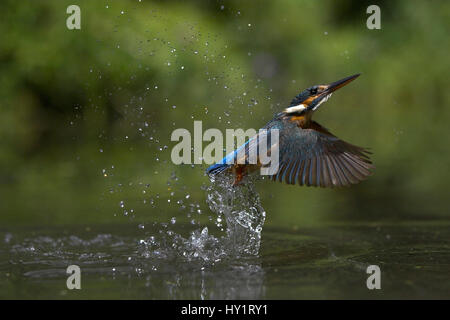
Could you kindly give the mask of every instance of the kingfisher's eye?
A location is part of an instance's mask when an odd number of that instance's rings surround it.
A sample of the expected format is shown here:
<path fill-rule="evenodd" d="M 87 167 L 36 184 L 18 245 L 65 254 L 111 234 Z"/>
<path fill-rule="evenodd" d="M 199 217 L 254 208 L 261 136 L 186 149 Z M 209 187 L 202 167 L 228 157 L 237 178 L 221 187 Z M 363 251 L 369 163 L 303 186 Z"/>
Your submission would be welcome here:
<path fill-rule="evenodd" d="M 318 88 L 316 87 L 312 87 L 310 90 L 310 94 L 313 95 L 317 94 Z"/>

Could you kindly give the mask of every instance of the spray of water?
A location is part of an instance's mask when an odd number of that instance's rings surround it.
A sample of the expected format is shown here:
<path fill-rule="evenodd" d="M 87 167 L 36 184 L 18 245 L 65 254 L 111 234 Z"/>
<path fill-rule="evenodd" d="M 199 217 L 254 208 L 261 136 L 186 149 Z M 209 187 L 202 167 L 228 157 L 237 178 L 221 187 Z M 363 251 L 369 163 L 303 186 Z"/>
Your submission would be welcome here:
<path fill-rule="evenodd" d="M 218 220 L 221 221 L 223 215 L 227 225 L 226 234 L 223 245 L 225 246 L 229 254 L 236 255 L 257 255 L 259 251 L 262 229 L 265 219 L 265 212 L 260 202 L 260 198 L 254 187 L 254 179 L 250 178 L 235 186 L 232 185 L 233 177 L 225 175 L 212 179 L 211 185 L 207 190 L 207 202 L 210 209 L 218 215 Z"/>
<path fill-rule="evenodd" d="M 188 238 L 182 236 L 169 230 L 163 232 L 163 237 L 157 237 L 153 236 L 146 240 L 140 240 L 143 247 L 143 255 L 149 258 L 176 258 L 183 257 L 189 260 L 200 260 L 214 263 L 229 257 L 240 257 L 257 256 L 259 252 L 262 228 L 265 220 L 265 211 L 261 205 L 259 196 L 255 189 L 255 178 L 249 178 L 233 187 L 233 178 L 227 175 L 222 176 L 211 179 L 211 185 L 206 189 L 207 195 L 207 203 L 210 209 L 216 216 L 216 225 L 223 230 L 223 222 L 227 223 L 224 236 L 217 237 L 209 233 L 208 227 L 203 227 L 192 232 Z"/>
<path fill-rule="evenodd" d="M 92 279 L 99 276 L 115 278 L 137 276 L 144 281 L 146 294 L 152 298 L 171 299 L 259 299 L 265 292 L 264 277 L 265 273 L 258 254 L 260 246 L 261 233 L 265 218 L 265 213 L 260 203 L 259 196 L 255 190 L 254 179 L 247 179 L 236 186 L 232 186 L 233 177 L 223 176 L 213 180 L 205 190 L 207 194 L 207 202 L 215 218 L 216 226 L 223 230 L 221 234 L 211 234 L 207 227 L 198 227 L 187 236 L 175 231 L 176 219 L 172 219 L 171 223 L 155 223 L 148 227 L 144 238 L 136 238 L 136 229 L 115 231 L 110 234 L 102 234 L 92 235 L 91 231 L 75 231 L 75 235 L 48 234 L 44 231 L 44 236 L 31 237 L 26 233 L 24 238 L 10 232 L 0 235 L 0 252 L 8 252 L 6 263 L 0 263 L 0 271 L 15 265 L 21 265 L 13 271 L 28 278 L 42 279 L 67 278 L 66 269 L 69 264 L 76 264 L 82 268 L 84 276 L 88 276 Z M 136 249 L 136 242 L 140 243 Z"/>

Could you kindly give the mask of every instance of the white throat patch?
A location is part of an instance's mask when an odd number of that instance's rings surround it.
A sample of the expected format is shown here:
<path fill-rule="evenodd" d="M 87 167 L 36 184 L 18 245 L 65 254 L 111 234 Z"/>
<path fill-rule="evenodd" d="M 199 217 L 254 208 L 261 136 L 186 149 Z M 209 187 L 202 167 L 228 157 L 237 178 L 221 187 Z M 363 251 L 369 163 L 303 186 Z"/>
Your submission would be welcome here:
<path fill-rule="evenodd" d="M 285 109 L 284 112 L 287 113 L 293 113 L 300 112 L 306 109 L 307 107 L 303 104 L 298 104 L 300 105 L 293 106 Z"/>
<path fill-rule="evenodd" d="M 325 102 L 331 97 L 332 93 L 329 94 L 320 101 L 313 109 L 314 112 L 321 104 Z"/>

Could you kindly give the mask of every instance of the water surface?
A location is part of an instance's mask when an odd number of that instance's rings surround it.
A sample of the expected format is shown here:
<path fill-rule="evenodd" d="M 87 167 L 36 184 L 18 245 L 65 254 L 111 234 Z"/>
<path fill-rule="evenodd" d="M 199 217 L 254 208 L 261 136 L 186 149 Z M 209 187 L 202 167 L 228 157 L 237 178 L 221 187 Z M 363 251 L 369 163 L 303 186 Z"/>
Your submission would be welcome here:
<path fill-rule="evenodd" d="M 88 227 L 73 226 L 49 228 L 11 228 L 0 230 L 0 298 L 17 298 L 36 299 L 55 298 L 60 299 L 99 298 L 114 299 L 302 299 L 373 298 L 381 299 L 398 298 L 450 298 L 450 235 L 448 222 L 432 222 L 396 225 L 361 224 L 352 226 L 289 229 L 263 228 L 260 252 L 255 255 L 218 255 L 218 259 L 208 259 L 191 253 L 196 251 L 185 243 L 182 248 L 190 254 L 184 257 L 178 250 L 173 248 L 174 239 L 167 236 L 153 248 L 141 241 L 159 233 L 160 225 L 145 230 L 146 237 L 133 225 L 94 226 Z M 80 265 L 82 274 L 81 290 L 67 290 L 66 285 L 66 267 L 72 264 Z M 366 286 L 366 267 L 372 264 L 379 265 L 382 273 L 381 290 L 368 290 Z M 171 231 L 176 235 L 182 234 L 182 226 L 174 227 Z M 187 235 L 184 240 L 194 245 Z M 208 235 L 207 239 L 218 239 Z M 200 237 L 203 230 L 197 230 Z M 203 247 L 204 252 L 210 249 Z"/>

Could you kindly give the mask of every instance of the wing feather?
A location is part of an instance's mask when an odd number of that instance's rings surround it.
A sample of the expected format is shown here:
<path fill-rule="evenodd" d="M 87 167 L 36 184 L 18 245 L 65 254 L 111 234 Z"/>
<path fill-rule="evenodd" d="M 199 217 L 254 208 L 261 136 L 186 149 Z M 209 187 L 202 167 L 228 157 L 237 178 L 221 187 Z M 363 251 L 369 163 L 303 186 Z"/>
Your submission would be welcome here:
<path fill-rule="evenodd" d="M 339 186 L 342 186 L 347 185 L 346 180 L 341 171 L 339 166 L 337 164 L 333 156 L 330 156 L 329 158 L 331 163 L 332 163 L 333 168 L 336 174 L 336 176 L 339 182 Z"/>
<path fill-rule="evenodd" d="M 347 167 L 343 161 L 341 156 L 337 156 L 335 159 L 335 160 L 338 164 L 338 165 L 349 183 L 350 184 L 354 184 L 358 182 L 358 181 L 347 168 Z"/>
<path fill-rule="evenodd" d="M 322 157 L 321 159 L 322 167 L 323 183 L 324 187 L 329 187 L 331 186 L 331 182 L 326 160 L 325 157 Z"/>
<path fill-rule="evenodd" d="M 298 168 L 300 160 L 297 159 L 295 162 L 294 166 L 292 168 L 290 175 L 290 184 L 295 184 L 296 182 L 296 173 L 298 170 Z"/>
<path fill-rule="evenodd" d="M 309 180 L 309 176 L 310 166 L 311 158 L 307 159 L 306 158 L 305 168 L 303 174 L 303 181 L 304 185 L 310 186 Z"/>
<path fill-rule="evenodd" d="M 312 128 L 300 128 L 294 123 L 286 120 L 280 131 L 279 145 L 280 153 L 280 162 L 279 171 L 271 179 L 290 184 L 296 184 L 309 186 L 332 187 L 340 187 L 358 183 L 364 180 L 371 175 L 374 168 L 369 156 L 372 153 L 364 148 L 356 146 L 341 140 L 315 122 Z"/>
<path fill-rule="evenodd" d="M 305 161 L 303 160 L 301 160 L 301 163 L 299 167 L 297 176 L 298 178 L 298 184 L 301 186 L 303 186 L 303 173 L 305 165 Z"/>

